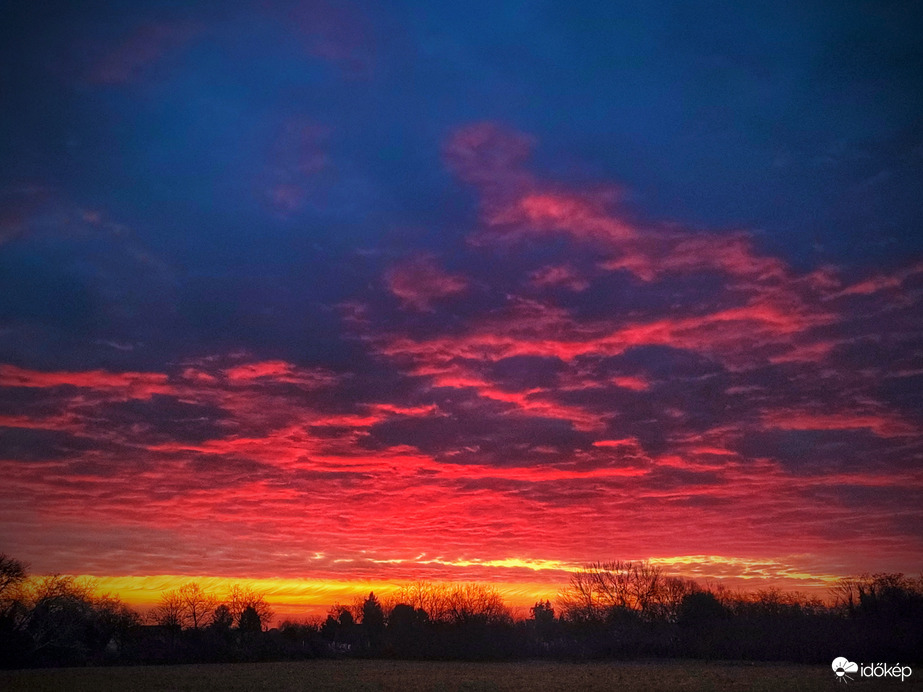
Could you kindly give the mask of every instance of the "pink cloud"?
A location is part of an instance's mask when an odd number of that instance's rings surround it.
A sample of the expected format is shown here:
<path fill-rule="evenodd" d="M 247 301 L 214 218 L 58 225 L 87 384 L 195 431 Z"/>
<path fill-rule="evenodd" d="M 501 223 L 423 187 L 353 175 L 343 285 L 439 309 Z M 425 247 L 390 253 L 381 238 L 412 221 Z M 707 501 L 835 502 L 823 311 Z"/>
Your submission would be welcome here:
<path fill-rule="evenodd" d="M 768 361 L 775 364 L 805 362 L 810 363 L 816 363 L 826 361 L 838 343 L 837 341 L 828 340 L 804 343 L 793 343 L 790 349 L 784 351 L 776 355 L 769 356 Z"/>
<path fill-rule="evenodd" d="M 308 0 L 295 3 L 285 13 L 285 20 L 288 26 L 293 26 L 304 41 L 307 51 L 312 55 L 339 67 L 349 77 L 368 77 L 375 69 L 376 42 L 373 28 L 359 7 L 349 2 L 328 2 L 324 0 Z"/>
<path fill-rule="evenodd" d="M 419 255 L 388 270 L 385 275 L 385 282 L 389 289 L 401 302 L 404 307 L 419 311 L 431 311 L 433 303 L 440 299 L 463 292 L 468 288 L 468 282 L 464 277 L 446 272 L 437 265 L 433 257 L 426 255 Z"/>
<path fill-rule="evenodd" d="M 117 85 L 129 83 L 141 77 L 148 68 L 162 59 L 165 55 L 189 42 L 201 29 L 190 22 L 150 22 L 140 26 L 123 38 L 121 42 L 107 51 L 104 56 L 93 65 L 88 75 L 89 82 L 107 85 Z"/>
<path fill-rule="evenodd" d="M 257 193 L 276 214 L 286 218 L 300 211 L 309 203 L 320 201 L 323 188 L 323 175 L 332 165 L 326 149 L 326 141 L 330 133 L 330 129 L 303 117 L 292 117 L 284 123 L 266 154 L 266 164 L 256 180 Z"/>
<path fill-rule="evenodd" d="M 541 234 L 565 234 L 581 241 L 597 241 L 605 243 L 617 243 L 635 238 L 637 232 L 632 226 L 604 210 L 604 201 L 585 194 L 579 195 L 571 193 L 536 191 L 527 193 L 507 204 L 496 205 L 488 211 L 486 218 L 489 229 L 475 238 L 478 243 L 496 241 L 511 242 Z"/>
<path fill-rule="evenodd" d="M 902 287 L 909 280 L 923 274 L 923 263 L 916 263 L 910 266 L 900 269 L 888 275 L 880 275 L 868 278 L 832 294 L 830 298 L 838 298 L 846 296 L 866 296 Z"/>
<path fill-rule="evenodd" d="M 448 139 L 443 148 L 444 157 L 450 169 L 466 182 L 474 184 L 487 196 L 508 195 L 532 186 L 532 176 L 521 167 L 528 158 L 533 144 L 532 138 L 490 122 L 481 122 L 457 129 Z"/>
<path fill-rule="evenodd" d="M 530 280 L 533 285 L 537 287 L 563 287 L 576 292 L 584 291 L 590 284 L 588 280 L 580 275 L 573 267 L 566 265 L 555 265 L 553 266 L 547 266 L 535 271 L 530 274 Z"/>

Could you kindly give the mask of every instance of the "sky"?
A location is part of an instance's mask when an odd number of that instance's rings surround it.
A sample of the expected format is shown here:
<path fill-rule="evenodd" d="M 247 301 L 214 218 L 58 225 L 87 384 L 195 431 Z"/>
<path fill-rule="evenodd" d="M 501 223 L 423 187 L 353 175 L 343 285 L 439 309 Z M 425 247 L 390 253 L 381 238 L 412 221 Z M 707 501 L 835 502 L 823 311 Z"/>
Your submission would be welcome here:
<path fill-rule="evenodd" d="M 923 8 L 915 2 L 394 2 L 259 0 L 233 2 L 58 2 L 6 0 L 0 11 L 0 550 L 28 563 L 32 572 L 92 575 L 138 601 L 181 579 L 246 580 L 299 604 L 418 579 L 487 582 L 523 603 L 566 584 L 569 571 L 593 560 L 648 559 L 672 573 L 736 585 L 817 591 L 841 575 L 923 569 L 923 313 L 923 44 L 918 40 Z"/>

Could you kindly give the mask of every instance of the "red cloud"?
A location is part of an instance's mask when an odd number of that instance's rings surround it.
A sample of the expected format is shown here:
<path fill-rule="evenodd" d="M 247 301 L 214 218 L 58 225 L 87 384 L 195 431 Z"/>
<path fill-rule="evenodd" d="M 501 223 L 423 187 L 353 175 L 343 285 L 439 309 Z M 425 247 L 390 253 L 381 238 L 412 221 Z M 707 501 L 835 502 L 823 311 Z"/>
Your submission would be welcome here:
<path fill-rule="evenodd" d="M 168 383 L 168 378 L 165 374 L 132 372 L 114 373 L 99 370 L 80 372 L 48 372 L 29 370 L 10 365 L 0 365 L 0 386 L 43 388 L 67 386 L 99 390 L 108 390 L 119 396 L 134 398 L 146 398 L 156 394 L 171 394 L 176 389 Z"/>
<path fill-rule="evenodd" d="M 785 430 L 855 430 L 868 429 L 878 436 L 885 438 L 920 435 L 920 427 L 896 415 L 885 412 L 874 413 L 859 410 L 847 412 L 828 412 L 796 410 L 768 412 L 763 418 L 764 424 L 769 427 Z"/>
<path fill-rule="evenodd" d="M 549 356 L 568 362 L 582 356 L 605 357 L 619 355 L 631 348 L 640 346 L 661 345 L 702 352 L 736 364 L 751 362 L 760 356 L 752 347 L 786 349 L 791 347 L 793 336 L 810 328 L 831 323 L 835 317 L 825 312 L 813 313 L 801 305 L 776 304 L 766 301 L 692 317 L 670 318 L 611 326 L 604 321 L 578 322 L 557 309 L 543 310 L 532 306 L 524 310 L 514 310 L 478 325 L 465 335 L 416 341 L 406 338 L 395 338 L 381 348 L 382 352 L 392 356 L 408 357 L 424 366 L 429 373 L 448 367 L 456 359 L 484 360 L 493 361 L 514 356 Z"/>
<path fill-rule="evenodd" d="M 650 385 L 648 381 L 644 378 L 636 376 L 619 376 L 612 378 L 612 383 L 617 386 L 635 391 L 643 391 L 648 389 Z"/>
<path fill-rule="evenodd" d="M 245 384 L 260 380 L 305 385 L 311 387 L 329 386 L 335 382 L 335 376 L 326 371 L 318 370 L 301 370 L 289 362 L 274 360 L 240 364 L 224 370 L 225 375 L 231 384 Z"/>

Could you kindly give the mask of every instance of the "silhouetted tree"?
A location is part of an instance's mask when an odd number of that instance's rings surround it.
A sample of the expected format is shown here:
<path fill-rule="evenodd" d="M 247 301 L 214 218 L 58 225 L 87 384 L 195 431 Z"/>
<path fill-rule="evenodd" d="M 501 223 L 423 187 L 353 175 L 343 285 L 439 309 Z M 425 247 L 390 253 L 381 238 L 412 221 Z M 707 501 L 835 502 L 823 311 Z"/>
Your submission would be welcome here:
<path fill-rule="evenodd" d="M 279 629 L 287 657 L 316 657 L 324 654 L 326 649 L 321 640 L 318 623 L 306 621 L 300 622 L 285 620 L 280 624 Z"/>
<path fill-rule="evenodd" d="M 376 652 L 380 650 L 385 632 L 385 618 L 383 609 L 379 601 L 372 591 L 362 605 L 362 627 L 367 648 L 372 652 Z"/>
<path fill-rule="evenodd" d="M 436 584 L 424 581 L 417 581 L 403 586 L 397 591 L 396 598 L 398 602 L 409 605 L 413 608 L 421 610 L 427 614 L 428 619 L 434 622 L 444 621 L 448 619 L 449 603 L 449 587 L 444 584 Z"/>
<path fill-rule="evenodd" d="M 35 662 L 75 665 L 100 660 L 113 638 L 139 622 L 137 616 L 117 599 L 108 596 L 96 597 L 91 584 L 68 576 L 56 575 L 42 578 L 35 584 L 31 607 L 27 620 L 26 630 L 32 641 L 31 656 Z"/>
<path fill-rule="evenodd" d="M 860 578 L 856 577 L 846 577 L 838 580 L 830 590 L 833 597 L 835 607 L 841 609 L 846 616 L 855 616 L 860 600 Z"/>
<path fill-rule="evenodd" d="M 259 614 L 255 607 L 249 605 L 244 608 L 239 619 L 238 629 L 243 633 L 258 633 L 262 631 L 262 622 Z"/>
<path fill-rule="evenodd" d="M 900 573 L 879 573 L 870 576 L 866 574 L 855 580 L 860 610 L 863 615 L 882 615 L 889 616 L 915 614 L 921 614 L 920 609 L 923 604 L 923 576 L 918 580 L 911 579 Z"/>
<path fill-rule="evenodd" d="M 240 627 L 240 617 L 247 608 L 253 608 L 258 615 L 263 626 L 267 626 L 271 621 L 274 614 L 263 594 L 254 590 L 250 586 L 233 585 L 230 590 L 224 602 L 227 606 L 233 617 L 235 623 Z"/>
<path fill-rule="evenodd" d="M 546 623 L 553 622 L 555 618 L 554 608 L 549 600 L 535 602 L 533 607 L 530 608 L 530 614 L 533 620 L 538 623 Z"/>
<path fill-rule="evenodd" d="M 664 577 L 661 569 L 646 562 L 615 561 L 590 564 L 572 574 L 568 585 L 559 595 L 564 617 L 574 622 L 603 622 L 611 618 L 612 609 L 635 611 L 645 619 L 655 616 L 657 607 L 662 599 L 662 585 Z"/>
<path fill-rule="evenodd" d="M 204 591 L 197 582 L 189 582 L 182 585 L 177 589 L 161 593 L 160 601 L 151 614 L 153 621 L 173 632 L 177 632 L 185 628 L 197 630 L 206 623 L 209 616 L 214 610 L 218 601 L 215 596 Z"/>
<path fill-rule="evenodd" d="M 732 613 L 722 604 L 714 594 L 708 591 L 697 591 L 686 595 L 680 604 L 677 620 L 683 639 L 681 643 L 682 653 L 686 655 L 712 657 L 720 657 L 728 654 L 721 641 L 726 634 L 727 625 Z"/>
<path fill-rule="evenodd" d="M 0 667 L 10 667 L 23 662 L 30 648 L 30 640 L 24 629 L 29 608 L 24 587 L 27 577 L 26 564 L 0 552 Z"/>
<path fill-rule="evenodd" d="M 189 582 L 179 587 L 177 593 L 182 609 L 182 613 L 185 624 L 193 629 L 198 629 L 200 625 L 204 625 L 208 614 L 213 612 L 218 602 L 215 596 L 204 591 L 197 582 Z"/>
<path fill-rule="evenodd" d="M 182 629 L 185 619 L 183 602 L 177 590 L 170 590 L 172 591 L 162 592 L 158 603 L 152 610 L 150 616 L 155 623 L 167 629 L 172 633 L 177 633 Z"/>
<path fill-rule="evenodd" d="M 529 632 L 539 646 L 539 650 L 543 650 L 549 642 L 558 636 L 560 623 L 555 616 L 555 611 L 550 601 L 546 600 L 537 602 L 530 609 L 531 619 L 526 623 L 529 627 Z"/>
<path fill-rule="evenodd" d="M 97 629 L 101 632 L 101 639 L 105 639 L 107 647 L 113 645 L 115 654 L 120 652 L 127 645 L 132 634 L 142 623 L 142 617 L 118 598 L 106 594 L 92 598 L 92 602 L 95 613 Z"/>
<path fill-rule="evenodd" d="M 341 608 L 339 611 L 339 615 L 337 620 L 339 627 L 346 629 L 353 627 L 355 623 L 354 617 L 349 609 L 345 608 Z"/>
<path fill-rule="evenodd" d="M 423 610 L 404 603 L 399 603 L 392 608 L 387 620 L 387 629 L 391 644 L 395 652 L 402 656 L 420 656 L 423 652 L 424 630 L 429 621 L 427 613 Z"/>
<path fill-rule="evenodd" d="M 652 610 L 657 618 L 670 622 L 677 622 L 682 604 L 686 597 L 702 590 L 694 580 L 668 576 L 660 580 L 656 596 L 651 606 Z"/>
<path fill-rule="evenodd" d="M 327 619 L 321 627 L 321 636 L 331 643 L 332 650 L 341 653 L 348 650 L 353 650 L 356 646 L 358 641 L 354 617 L 350 608 L 336 603 L 328 612 Z"/>
<path fill-rule="evenodd" d="M 332 643 L 336 643 L 339 624 L 336 618 L 331 614 L 328 615 L 320 628 L 320 633 L 322 638 Z"/>
<path fill-rule="evenodd" d="M 24 588 L 27 577 L 27 573 L 25 564 L 0 552 L 0 633 L 12 631 L 20 624 L 26 607 L 25 603 L 27 595 Z"/>
<path fill-rule="evenodd" d="M 853 647 L 864 653 L 865 658 L 877 660 L 888 656 L 906 659 L 919 656 L 919 651 L 923 649 L 923 575 L 916 579 L 907 577 L 901 573 L 865 574 L 840 581 L 835 587 L 838 608 L 847 617 L 853 634 Z"/>
<path fill-rule="evenodd" d="M 723 604 L 710 591 L 700 591 L 686 595 L 683 599 L 679 609 L 679 624 L 685 627 L 698 628 L 711 625 L 716 622 L 727 618 L 730 614 Z"/>
<path fill-rule="evenodd" d="M 562 593 L 559 619 L 550 600 L 536 602 L 528 620 L 515 622 L 496 588 L 481 584 L 414 583 L 403 588 L 397 597 L 410 600 L 385 608 L 373 592 L 349 606 L 334 605 L 323 625 L 284 622 L 279 630 L 265 631 L 272 613 L 262 594 L 241 586 L 233 587 L 221 605 L 193 581 L 163 595 L 149 618 L 170 631 L 169 649 L 162 628 L 138 628 L 139 617 L 117 598 L 97 595 L 91 582 L 60 575 L 29 580 L 21 562 L 0 554 L 0 666 L 81 665 L 109 662 L 175 662 L 243 660 L 363 654 L 432 658 L 489 659 L 532 656 L 609 657 L 690 656 L 811 662 L 829 660 L 829 650 L 848 651 L 858 660 L 909 660 L 923 650 L 923 581 L 896 573 L 867 574 L 842 580 L 832 589 L 836 602 L 832 608 L 815 598 L 771 588 L 741 594 L 716 586 L 704 589 L 691 580 L 668 576 L 648 563 L 624 562 L 595 563 L 576 571 Z"/>
<path fill-rule="evenodd" d="M 484 624 L 495 623 L 512 623 L 512 615 L 495 588 L 486 585 L 474 583 L 454 585 L 448 593 L 447 621 L 462 625 L 478 622 Z"/>
<path fill-rule="evenodd" d="M 213 610 L 211 621 L 208 626 L 216 632 L 224 633 L 228 631 L 233 627 L 234 619 L 229 607 L 225 604 L 220 604 Z"/>
<path fill-rule="evenodd" d="M 3 553 L 0 553 L 0 605 L 12 598 L 27 577 L 26 565 L 22 562 Z"/>

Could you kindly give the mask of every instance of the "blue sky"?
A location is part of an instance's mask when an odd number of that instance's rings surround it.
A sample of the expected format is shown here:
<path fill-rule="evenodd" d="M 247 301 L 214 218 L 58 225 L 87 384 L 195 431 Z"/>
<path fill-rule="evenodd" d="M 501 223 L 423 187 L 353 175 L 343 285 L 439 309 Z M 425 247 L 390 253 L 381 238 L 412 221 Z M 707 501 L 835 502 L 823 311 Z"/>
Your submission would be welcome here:
<path fill-rule="evenodd" d="M 556 2 L 388 3 L 265 0 L 250 2 L 3 2 L 0 35 L 0 424 L 0 460 L 8 477 L 0 548 L 49 570 L 152 574 L 174 557 L 187 573 L 250 576 L 271 564 L 276 575 L 325 574 L 347 578 L 394 563 L 413 577 L 416 554 L 437 555 L 450 578 L 463 558 L 544 560 L 557 565 L 606 558 L 712 556 L 775 565 L 767 574 L 835 575 L 862 568 L 915 569 L 921 543 L 920 323 L 923 154 L 923 57 L 920 4 L 901 2 L 684 3 Z M 211 516 L 204 532 L 263 555 L 255 562 L 223 556 L 216 567 L 184 525 Z M 596 515 L 604 534 L 625 536 L 627 516 L 647 527 L 632 539 L 574 541 L 566 535 L 571 512 Z M 204 498 L 205 490 L 265 503 L 229 539 L 230 510 Z M 329 515 L 333 497 L 352 505 L 347 529 L 304 518 Z M 423 497 L 426 513 L 401 513 L 400 496 Z M 848 554 L 840 538 L 860 529 L 869 540 Z M 491 492 L 511 519 L 479 513 Z M 100 511 L 74 521 L 74 508 L 93 499 Z M 675 538 L 679 524 L 701 528 L 686 544 Z M 265 546 L 258 538 L 274 531 L 290 544 Z M 724 515 L 739 518 L 740 531 L 724 532 Z M 134 548 L 140 535 L 164 551 Z M 371 491 L 382 508 L 363 509 Z M 613 497 L 636 503 L 616 512 Z M 55 539 L 67 524 L 73 541 Z"/>

